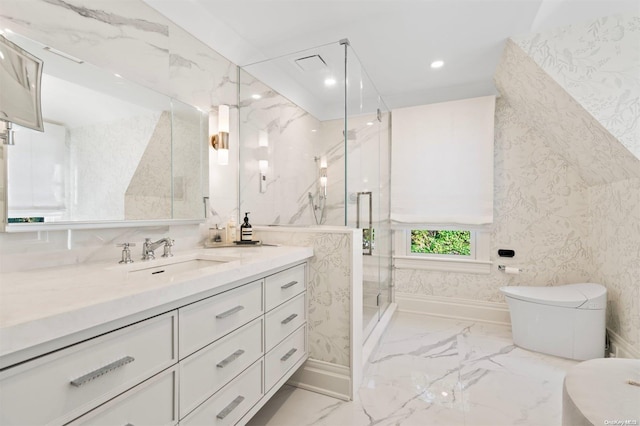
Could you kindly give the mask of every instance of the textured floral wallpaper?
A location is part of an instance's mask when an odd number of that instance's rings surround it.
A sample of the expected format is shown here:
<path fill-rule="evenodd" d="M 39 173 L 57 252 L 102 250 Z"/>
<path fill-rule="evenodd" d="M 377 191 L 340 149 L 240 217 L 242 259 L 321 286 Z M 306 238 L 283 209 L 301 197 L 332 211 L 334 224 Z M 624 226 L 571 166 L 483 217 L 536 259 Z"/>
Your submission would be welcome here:
<path fill-rule="evenodd" d="M 312 246 L 315 253 L 309 263 L 308 301 L 309 315 L 308 319 L 310 358 L 350 367 L 351 279 L 353 272 L 351 263 L 353 234 L 345 231 L 335 232 L 319 230 L 303 232 L 277 231 L 255 231 L 256 238 L 274 244 L 283 244 L 293 246 Z"/>
<path fill-rule="evenodd" d="M 593 281 L 606 285 L 608 292 L 608 301 L 607 324 L 614 331 L 635 347 L 636 351 L 640 352 L 640 179 L 633 179 L 589 188 L 590 243 L 593 254 Z"/>
<path fill-rule="evenodd" d="M 601 18 L 587 23 L 564 27 L 548 32 L 513 38 L 514 42 L 519 46 L 572 97 L 594 117 L 637 158 L 640 158 L 640 65 L 640 16 L 622 15 Z"/>
<path fill-rule="evenodd" d="M 495 175 L 494 223 L 492 233 L 492 262 L 498 248 L 510 248 L 516 250 L 516 258 L 501 262 L 523 268 L 523 274 L 509 276 L 494 271 L 488 275 L 402 270 L 396 271 L 396 290 L 401 292 L 496 302 L 504 301 L 497 288 L 503 285 L 558 285 L 585 281 L 601 283 L 608 288 L 607 326 L 640 353 L 640 164 L 637 148 L 639 118 L 638 93 L 640 41 L 638 37 L 639 23 L 637 17 L 602 18 L 587 25 L 569 27 L 552 32 L 508 41 L 495 76 L 496 84 L 502 95 L 496 106 Z"/>
<path fill-rule="evenodd" d="M 491 234 L 491 259 L 495 266 L 489 275 L 402 269 L 396 270 L 395 285 L 398 292 L 496 302 L 505 301 L 498 288 L 507 285 L 554 285 L 589 280 L 589 272 L 584 268 L 590 261 L 590 253 L 587 243 L 588 228 L 587 223 L 588 206 L 587 201 L 587 187 L 575 167 L 548 147 L 540 134 L 529 126 L 525 118 L 514 110 L 501 96 L 496 102 L 494 168 L 494 222 Z M 497 270 L 497 263 L 523 268 L 521 275 L 507 275 Z M 498 248 L 514 249 L 517 255 L 511 259 L 497 258 Z"/>

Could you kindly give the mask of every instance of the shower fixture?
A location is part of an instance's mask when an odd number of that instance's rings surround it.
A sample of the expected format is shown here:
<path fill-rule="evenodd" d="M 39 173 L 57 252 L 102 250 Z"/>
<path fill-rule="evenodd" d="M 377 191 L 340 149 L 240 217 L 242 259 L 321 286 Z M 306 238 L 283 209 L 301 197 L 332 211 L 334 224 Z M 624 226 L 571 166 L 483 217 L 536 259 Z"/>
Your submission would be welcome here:
<path fill-rule="evenodd" d="M 308 193 L 309 202 L 313 213 L 316 225 L 320 225 L 324 223 L 325 217 L 325 211 L 327 196 L 327 186 L 328 182 L 327 171 L 327 161 L 325 156 L 319 157 L 314 157 L 314 161 L 319 164 L 318 170 L 317 189 L 318 198 L 317 203 L 312 193 Z M 319 218 L 318 216 L 317 211 L 321 212 Z"/>

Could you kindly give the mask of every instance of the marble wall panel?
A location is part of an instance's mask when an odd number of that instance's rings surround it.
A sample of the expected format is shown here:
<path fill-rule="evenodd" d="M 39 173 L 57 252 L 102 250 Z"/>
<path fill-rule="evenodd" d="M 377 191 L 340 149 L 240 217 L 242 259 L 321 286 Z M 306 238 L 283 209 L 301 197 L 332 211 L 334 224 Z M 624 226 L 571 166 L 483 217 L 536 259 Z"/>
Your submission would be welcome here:
<path fill-rule="evenodd" d="M 187 104 L 197 106 L 205 112 L 222 102 L 233 105 L 237 104 L 236 87 L 237 67 L 216 52 L 210 49 L 143 2 L 136 0 L 121 1 L 101 0 L 4 0 L 0 9 L 0 25 L 24 36 L 82 59 L 99 67 L 118 73 L 127 79 L 178 99 Z M 15 270 L 92 261 L 103 252 L 119 251 L 111 246 L 114 240 L 127 239 L 127 235 L 154 234 L 154 229 L 143 228 L 139 230 L 87 231 L 55 231 L 17 235 L 0 234 L 0 253 L 2 257 L 2 270 Z M 237 188 L 235 178 L 238 168 L 220 166 L 211 169 L 216 183 L 231 192 L 220 193 L 218 185 L 213 188 L 212 201 L 224 215 L 236 212 Z M 194 247 L 201 239 L 197 226 L 191 226 L 192 237 L 187 231 L 177 236 L 176 245 Z M 99 184 L 90 175 L 78 176 L 86 184 Z M 184 185 L 189 190 L 191 179 L 185 176 Z M 237 135 L 232 135 L 232 143 L 237 151 Z M 143 155 L 125 150 L 120 155 Z M 114 176 L 118 171 L 118 167 L 110 169 Z M 85 237 L 91 249 L 85 250 Z M 115 201 L 103 204 L 115 206 Z M 213 200 L 216 196 L 220 198 L 220 203 Z M 232 121 L 238 116 L 232 114 Z"/>

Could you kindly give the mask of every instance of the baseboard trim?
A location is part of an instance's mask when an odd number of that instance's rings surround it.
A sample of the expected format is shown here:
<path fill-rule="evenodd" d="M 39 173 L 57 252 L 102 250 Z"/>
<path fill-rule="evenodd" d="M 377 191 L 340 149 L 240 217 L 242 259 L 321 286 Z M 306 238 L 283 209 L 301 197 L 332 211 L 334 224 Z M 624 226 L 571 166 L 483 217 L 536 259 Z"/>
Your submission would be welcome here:
<path fill-rule="evenodd" d="M 367 338 L 363 346 L 362 355 L 363 367 L 367 363 L 373 351 L 378 345 L 380 340 L 391 320 L 398 306 L 397 303 L 391 303 L 387 308 L 377 324 L 371 333 Z"/>
<path fill-rule="evenodd" d="M 346 401 L 350 400 L 351 379 L 350 368 L 340 365 L 309 358 L 292 376 L 287 383 L 288 384 L 303 389 L 315 392 Z"/>
<path fill-rule="evenodd" d="M 618 358 L 623 358 L 640 359 L 640 352 L 636 349 L 627 341 L 615 332 L 608 328 L 607 327 L 608 336 L 609 334 L 610 345 L 607 356 L 612 356 Z"/>
<path fill-rule="evenodd" d="M 398 305 L 398 311 L 403 312 L 428 314 L 434 316 L 457 319 L 477 321 L 496 324 L 506 325 L 510 325 L 510 317 L 508 307 L 505 303 L 501 303 L 478 301 L 465 299 L 431 296 L 418 295 L 407 293 L 395 292 L 395 300 Z"/>

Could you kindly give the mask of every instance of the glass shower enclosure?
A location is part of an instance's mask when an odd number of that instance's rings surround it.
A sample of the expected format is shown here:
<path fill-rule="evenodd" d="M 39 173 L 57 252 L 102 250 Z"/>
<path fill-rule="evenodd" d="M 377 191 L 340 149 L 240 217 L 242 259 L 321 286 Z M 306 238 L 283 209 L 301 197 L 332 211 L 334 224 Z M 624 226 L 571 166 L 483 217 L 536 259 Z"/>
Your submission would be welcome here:
<path fill-rule="evenodd" d="M 252 223 L 256 225 L 312 226 L 344 226 L 363 229 L 363 322 L 366 339 L 391 301 L 391 270 L 390 187 L 390 116 L 389 111 L 348 41 L 343 40 L 241 67 L 239 74 L 240 172 L 240 212 L 251 211 Z"/>

